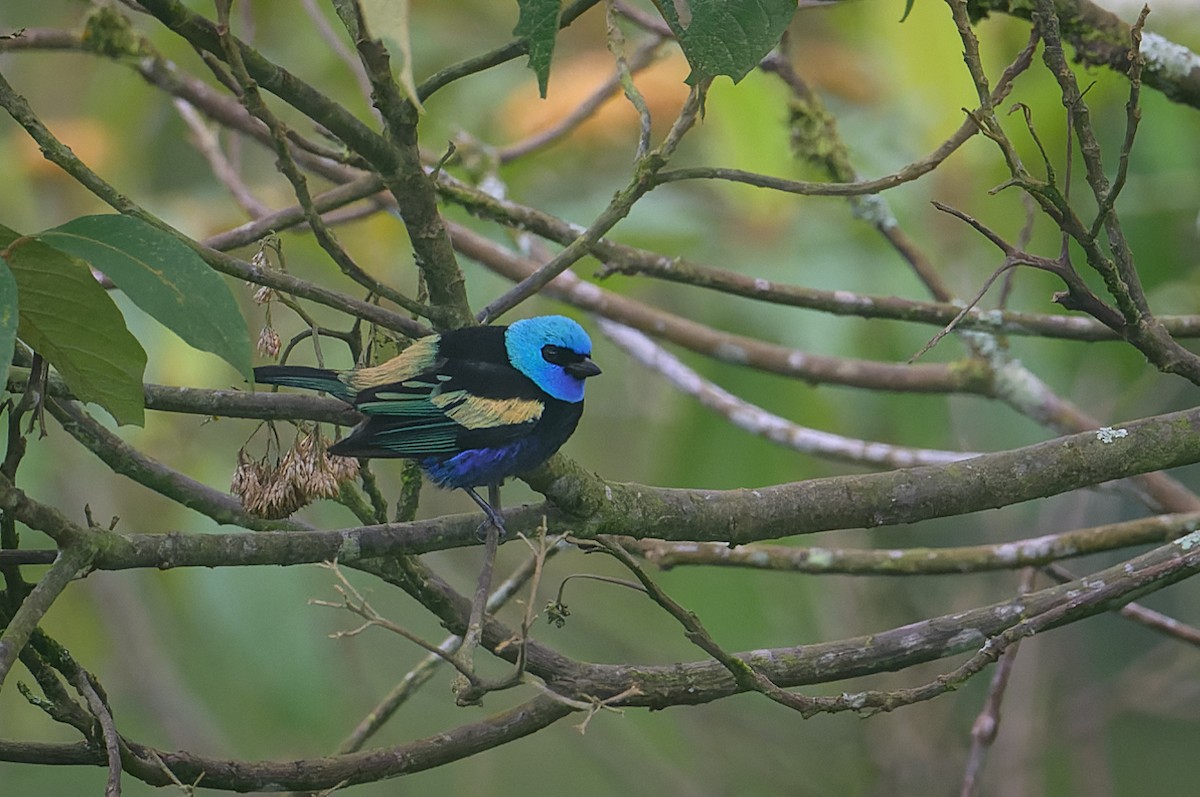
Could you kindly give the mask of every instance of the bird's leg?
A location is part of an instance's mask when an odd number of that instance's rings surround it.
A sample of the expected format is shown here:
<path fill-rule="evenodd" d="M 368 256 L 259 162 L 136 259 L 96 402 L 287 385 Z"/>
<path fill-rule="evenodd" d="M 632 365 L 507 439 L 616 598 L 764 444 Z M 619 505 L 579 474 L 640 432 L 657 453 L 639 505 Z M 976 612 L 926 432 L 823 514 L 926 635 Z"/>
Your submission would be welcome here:
<path fill-rule="evenodd" d="M 477 530 L 476 534 L 481 541 L 486 540 L 488 525 L 493 526 L 497 529 L 501 541 L 507 537 L 507 531 L 504 525 L 503 520 L 496 507 L 484 499 L 471 487 L 462 488 L 485 513 L 487 519 Z M 499 484 L 490 484 L 489 489 L 489 496 L 498 506 L 499 502 Z"/>

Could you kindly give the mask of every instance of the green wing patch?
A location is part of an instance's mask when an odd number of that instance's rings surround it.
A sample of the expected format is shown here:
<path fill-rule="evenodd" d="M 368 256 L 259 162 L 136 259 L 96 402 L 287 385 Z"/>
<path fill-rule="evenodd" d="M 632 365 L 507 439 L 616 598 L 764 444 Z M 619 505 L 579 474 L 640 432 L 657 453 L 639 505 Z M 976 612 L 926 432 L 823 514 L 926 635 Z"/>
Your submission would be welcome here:
<path fill-rule="evenodd" d="M 412 418 L 443 417 L 443 410 L 430 402 L 431 385 L 423 382 L 408 381 L 400 384 L 397 388 L 408 388 L 408 391 L 397 389 L 384 389 L 376 391 L 356 403 L 356 408 L 365 414 L 375 416 L 388 416 Z"/>
<path fill-rule="evenodd" d="M 448 419 L 439 423 L 434 423 L 419 427 L 405 427 L 378 432 L 374 437 L 376 444 L 383 448 L 407 455 L 454 453 L 458 451 L 457 440 L 458 425 Z"/>

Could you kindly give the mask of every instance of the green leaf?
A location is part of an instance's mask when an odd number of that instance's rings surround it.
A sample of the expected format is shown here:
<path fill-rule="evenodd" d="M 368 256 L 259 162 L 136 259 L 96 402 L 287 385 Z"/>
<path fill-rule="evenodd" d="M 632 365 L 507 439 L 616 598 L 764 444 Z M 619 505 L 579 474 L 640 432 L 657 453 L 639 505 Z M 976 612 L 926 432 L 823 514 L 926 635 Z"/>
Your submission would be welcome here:
<path fill-rule="evenodd" d="M 110 278 L 137 305 L 193 347 L 219 355 L 246 377 L 252 379 L 251 345 L 246 323 L 228 285 L 192 249 L 169 233 L 131 216 L 106 214 L 81 217 L 38 234 L 37 238 L 61 251 L 86 261 Z"/>
<path fill-rule="evenodd" d="M 692 69 L 688 83 L 719 75 L 727 75 L 738 83 L 778 43 L 796 11 L 797 0 L 653 0 L 660 13 L 674 32 Z"/>
<path fill-rule="evenodd" d="M 424 110 L 417 91 L 413 74 L 413 60 L 410 23 L 410 0 L 357 0 L 368 26 L 370 35 L 382 41 L 393 58 L 392 70 L 406 98 L 420 111 Z M 339 15 L 354 13 L 349 4 L 343 0 L 335 0 Z M 399 66 L 394 65 L 398 55 Z"/>
<path fill-rule="evenodd" d="M 560 0 L 518 0 L 519 10 L 519 18 L 513 34 L 526 40 L 529 46 L 528 66 L 535 72 L 538 80 L 540 96 L 544 99 L 546 96 L 552 55 L 559 26 Z"/>
<path fill-rule="evenodd" d="M 0 377 L 6 379 L 12 359 L 17 334 L 19 314 L 18 293 L 16 281 L 6 265 L 0 263 Z M 0 225 L 0 250 L 2 250 L 19 237 L 17 233 Z"/>
<path fill-rule="evenodd" d="M 126 327 L 122 314 L 85 264 L 34 238 L 11 235 L 13 231 L 5 229 L 0 239 L 7 244 L 0 252 L 14 277 L 19 297 L 19 337 L 54 366 L 77 398 L 98 404 L 108 411 L 118 423 L 142 425 L 144 418 L 143 374 L 146 362 L 146 353 Z"/>

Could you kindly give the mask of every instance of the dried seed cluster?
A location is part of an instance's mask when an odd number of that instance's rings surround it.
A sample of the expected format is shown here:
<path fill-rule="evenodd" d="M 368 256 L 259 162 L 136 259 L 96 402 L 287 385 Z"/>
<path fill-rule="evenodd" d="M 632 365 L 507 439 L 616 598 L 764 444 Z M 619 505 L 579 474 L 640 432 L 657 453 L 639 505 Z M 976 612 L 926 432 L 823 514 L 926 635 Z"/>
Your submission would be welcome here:
<path fill-rule="evenodd" d="M 325 439 L 318 428 L 298 436 L 292 446 L 274 463 L 268 455 L 259 460 L 249 456 L 243 447 L 238 453 L 238 464 L 231 483 L 231 492 L 239 497 L 248 512 L 262 517 L 275 519 L 286 517 L 316 499 L 337 497 L 341 484 L 356 479 L 359 470 L 358 459 L 328 455 Z"/>

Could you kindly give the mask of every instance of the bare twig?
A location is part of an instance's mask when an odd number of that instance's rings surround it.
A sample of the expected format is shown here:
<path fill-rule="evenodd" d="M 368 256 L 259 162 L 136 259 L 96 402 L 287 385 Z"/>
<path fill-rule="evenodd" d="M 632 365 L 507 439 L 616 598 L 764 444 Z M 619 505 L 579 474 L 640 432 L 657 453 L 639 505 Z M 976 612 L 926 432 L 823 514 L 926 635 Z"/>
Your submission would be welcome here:
<path fill-rule="evenodd" d="M 441 654 L 430 653 L 411 669 L 395 687 L 379 702 L 341 743 L 338 748 L 338 753 L 343 754 L 359 750 L 423 684 L 427 683 L 436 671 L 458 648 L 462 640 L 462 636 L 452 635 L 443 640 L 438 646 Z M 559 539 L 546 549 L 544 556 L 535 555 L 530 557 L 492 593 L 488 600 L 486 612 L 493 613 L 510 600 L 539 572 L 544 559 L 552 556 L 568 547 L 565 540 Z M 531 585 L 527 614 L 534 608 L 535 585 Z"/>
<path fill-rule="evenodd" d="M 500 538 L 501 530 L 495 523 L 485 521 L 486 527 L 483 559 L 477 580 L 466 631 L 463 635 L 463 641 L 456 654 L 456 665 L 471 681 L 474 677 L 473 657 L 480 641 Z M 489 485 L 489 502 L 491 506 L 498 507 L 499 490 L 497 485 Z M 466 685 L 462 691 L 464 694 L 473 683 Z"/>
<path fill-rule="evenodd" d="M 1175 639 L 1196 646 L 1200 646 L 1200 628 L 1182 622 L 1162 613 L 1135 602 L 1131 602 L 1122 607 L 1119 613 L 1124 617 Z M 1047 563 L 1042 569 L 1058 583 L 1067 583 L 1077 578 L 1070 570 L 1058 563 Z"/>
<path fill-rule="evenodd" d="M 268 108 L 242 60 L 242 51 L 230 34 L 227 13 L 218 19 L 225 59 L 240 91 L 240 98 L 248 111 L 266 125 L 270 132 L 277 158 L 276 167 L 289 181 L 299 204 L 304 210 L 307 223 L 320 245 L 342 272 L 374 294 L 384 297 L 408 311 L 428 317 L 432 314 L 430 309 L 367 274 L 353 259 L 329 229 L 313 203 L 307 179 L 292 156 L 286 128 L 283 124 Z"/>
<path fill-rule="evenodd" d="M 1130 89 L 1129 98 L 1126 105 L 1126 128 L 1125 135 L 1120 151 L 1118 169 L 1111 186 L 1101 201 L 1090 233 L 1095 237 L 1108 221 L 1108 217 L 1115 207 L 1116 200 L 1126 183 L 1130 158 L 1141 117 L 1140 97 L 1141 81 L 1145 60 L 1141 52 L 1144 26 L 1151 8 L 1147 5 L 1142 10 L 1130 31 L 1131 46 L 1128 53 Z"/>
<path fill-rule="evenodd" d="M 470 668 L 462 666 L 456 657 L 445 651 L 378 613 L 358 590 L 348 580 L 341 571 L 336 562 L 325 562 L 320 565 L 330 570 L 338 581 L 333 587 L 342 597 L 341 601 L 328 601 L 310 598 L 310 605 L 339 609 L 343 609 L 363 619 L 364 623 L 352 630 L 333 633 L 330 638 L 339 638 L 356 636 L 370 627 L 376 626 L 395 633 L 422 648 L 431 654 L 439 656 L 457 669 L 465 676 L 472 677 Z"/>
<path fill-rule="evenodd" d="M 605 4 L 606 17 L 607 45 L 617 64 L 617 79 L 627 99 L 637 112 L 639 117 L 640 133 L 634 160 L 640 160 L 649 152 L 652 121 L 650 111 L 645 99 L 632 80 L 632 66 L 625 56 L 625 43 L 624 36 L 616 19 L 615 5 L 611 0 Z M 655 48 L 661 40 L 657 37 L 650 42 Z"/>
<path fill-rule="evenodd" d="M 1019 641 L 1009 646 L 1000 657 L 990 683 L 985 703 L 972 726 L 971 735 L 972 742 L 960 791 L 960 797 L 972 797 L 977 793 L 980 776 L 987 753 L 998 733 L 1001 717 L 1001 707 L 1019 647 Z M 1021 578 L 1021 583 L 1018 590 L 1020 594 L 1027 594 L 1032 588 L 1035 569 L 1027 568 Z"/>
<path fill-rule="evenodd" d="M 712 566 L 800 572 L 817 575 L 834 574 L 879 576 L 957 574 L 1011 569 L 1048 564 L 1060 560 L 1104 551 L 1162 542 L 1200 528 L 1200 513 L 1193 513 L 1157 516 L 994 544 L 956 547 L 876 548 L 868 549 L 755 544 L 732 547 L 721 543 L 669 542 L 661 540 L 621 538 L 623 546 L 665 569 L 680 566 Z"/>
<path fill-rule="evenodd" d="M 766 411 L 741 399 L 702 377 L 639 331 L 601 318 L 600 327 L 606 336 L 641 364 L 660 374 L 679 390 L 698 399 L 703 405 L 721 414 L 732 424 L 752 433 L 797 450 L 836 460 L 893 467 L 907 467 L 917 464 L 946 463 L 977 456 L 974 452 L 961 452 L 918 449 L 850 438 L 805 427 Z"/>
<path fill-rule="evenodd" d="M 552 259 L 521 280 L 511 289 L 493 301 L 478 314 L 477 319 L 480 323 L 490 323 L 509 310 L 538 292 L 587 254 L 599 239 L 629 213 L 635 203 L 655 187 L 655 176 L 668 161 L 682 138 L 693 126 L 703 105 L 707 84 L 703 82 L 693 86 L 675 122 L 661 144 L 635 163 L 634 176 L 626 188 L 618 192 L 609 204 L 588 227 Z"/>
<path fill-rule="evenodd" d="M 91 546 L 81 540 L 62 549 L 54 563 L 25 598 L 0 636 L 0 684 L 1 686 L 26 644 L 43 617 L 70 582 L 80 575 L 81 571 L 90 567 L 95 553 Z"/>
<path fill-rule="evenodd" d="M 990 274 L 973 298 L 966 302 L 961 311 L 944 327 L 940 330 L 916 352 L 908 358 L 908 362 L 914 362 L 931 349 L 947 335 L 957 329 L 962 320 L 977 306 L 993 283 L 1002 275 L 1009 273 L 1018 263 L 1012 262 L 1005 262 Z"/>
<path fill-rule="evenodd" d="M 93 676 L 80 668 L 75 674 L 77 677 L 73 679 L 73 685 L 77 688 L 95 717 L 100 728 L 108 765 L 108 775 L 105 791 L 105 797 L 120 797 L 121 791 L 122 764 L 121 757 L 121 741 L 110 709 L 106 700 L 100 694 Z"/>
<path fill-rule="evenodd" d="M 257 199 L 245 184 L 237 170 L 222 151 L 218 137 L 204 122 L 193 106 L 183 98 L 177 98 L 172 102 L 179 115 L 191 132 L 191 137 L 197 149 L 204 157 L 213 173 L 226 188 L 237 202 L 251 218 L 257 219 L 269 213 L 269 207 Z"/>
<path fill-rule="evenodd" d="M 497 158 L 501 164 L 510 162 L 550 145 L 570 133 L 595 114 L 600 107 L 622 89 L 622 71 L 618 70 L 561 120 L 553 125 L 522 140 L 498 149 Z M 628 59 L 626 67 L 629 74 L 636 74 L 652 64 L 662 40 L 656 37 L 639 45 Z"/>

